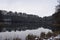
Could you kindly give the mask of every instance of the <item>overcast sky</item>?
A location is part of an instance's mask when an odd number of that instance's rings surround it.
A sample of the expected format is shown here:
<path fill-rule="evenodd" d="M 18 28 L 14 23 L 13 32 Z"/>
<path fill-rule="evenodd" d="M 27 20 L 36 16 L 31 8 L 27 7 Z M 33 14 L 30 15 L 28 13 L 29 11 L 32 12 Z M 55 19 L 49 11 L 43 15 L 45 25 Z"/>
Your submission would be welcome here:
<path fill-rule="evenodd" d="M 24 12 L 28 14 L 34 14 L 42 17 L 45 16 L 49 16 L 53 14 L 55 10 L 55 6 L 58 4 L 57 1 L 58 0 L 0 0 L 0 10 L 15 11 L 20 12 Z"/>

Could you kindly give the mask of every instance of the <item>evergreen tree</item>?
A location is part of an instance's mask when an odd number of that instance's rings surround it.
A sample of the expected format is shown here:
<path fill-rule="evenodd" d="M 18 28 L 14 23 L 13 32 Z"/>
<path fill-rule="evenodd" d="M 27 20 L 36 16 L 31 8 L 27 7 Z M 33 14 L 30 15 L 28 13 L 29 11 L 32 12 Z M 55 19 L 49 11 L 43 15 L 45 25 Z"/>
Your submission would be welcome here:
<path fill-rule="evenodd" d="M 2 30 L 2 24 L 3 20 L 2 11 L 0 9 L 0 33 Z"/>
<path fill-rule="evenodd" d="M 59 0 L 59 5 L 56 6 L 56 12 L 52 15 L 54 20 L 55 31 L 56 30 L 58 30 L 59 32 L 60 28 L 60 2 Z"/>

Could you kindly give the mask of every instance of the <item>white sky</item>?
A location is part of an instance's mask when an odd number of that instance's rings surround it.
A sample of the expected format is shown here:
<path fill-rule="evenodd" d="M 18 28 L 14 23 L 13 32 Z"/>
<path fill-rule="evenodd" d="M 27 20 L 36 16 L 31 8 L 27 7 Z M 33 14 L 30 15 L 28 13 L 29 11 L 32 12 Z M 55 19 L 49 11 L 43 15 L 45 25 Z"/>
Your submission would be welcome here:
<path fill-rule="evenodd" d="M 0 10 L 15 11 L 20 12 L 24 12 L 28 14 L 34 14 L 40 16 L 40 17 L 52 15 L 53 14 L 55 10 L 55 6 L 58 4 L 57 1 L 58 0 L 0 0 Z"/>

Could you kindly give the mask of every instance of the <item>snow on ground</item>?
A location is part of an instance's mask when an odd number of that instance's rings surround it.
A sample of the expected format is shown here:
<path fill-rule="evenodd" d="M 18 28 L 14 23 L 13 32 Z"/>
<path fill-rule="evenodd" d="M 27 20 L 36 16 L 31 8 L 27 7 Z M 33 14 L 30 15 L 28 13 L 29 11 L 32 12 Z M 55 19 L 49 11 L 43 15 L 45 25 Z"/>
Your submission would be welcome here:
<path fill-rule="evenodd" d="M 37 28 L 39 29 L 32 30 L 20 31 L 15 31 L 17 32 L 11 31 L 12 32 L 5 31 L 7 32 L 1 32 L 0 35 L 0 40 L 3 40 L 7 38 L 7 39 L 11 39 L 12 40 L 14 38 L 18 38 L 16 37 L 23 39 L 21 40 L 25 40 L 25 39 L 28 34 L 32 34 L 38 36 L 40 36 L 40 33 L 43 32 L 48 33 L 49 32 L 53 32 L 51 30 L 42 28 Z"/>
<path fill-rule="evenodd" d="M 60 36 L 60 33 L 59 35 L 54 38 L 58 38 L 59 40 Z"/>
<path fill-rule="evenodd" d="M 52 36 L 47 40 L 60 40 L 60 34 L 56 36 L 57 37 Z"/>

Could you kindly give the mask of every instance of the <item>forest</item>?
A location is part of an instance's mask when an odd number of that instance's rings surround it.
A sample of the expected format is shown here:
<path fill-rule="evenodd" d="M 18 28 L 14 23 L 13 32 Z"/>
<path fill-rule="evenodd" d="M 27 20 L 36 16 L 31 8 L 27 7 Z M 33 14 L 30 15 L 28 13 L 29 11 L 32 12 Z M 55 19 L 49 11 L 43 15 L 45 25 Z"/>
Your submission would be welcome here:
<path fill-rule="evenodd" d="M 60 5 L 57 5 L 56 8 L 56 10 L 52 15 L 43 17 L 39 17 L 38 15 L 34 15 L 20 12 L 15 12 L 3 10 L 0 10 L 0 31 L 10 30 L 9 31 L 13 30 L 17 31 L 15 30 L 21 30 L 19 31 L 24 30 L 30 29 L 28 30 L 40 28 L 41 27 L 50 29 L 54 31 L 59 31 L 60 29 Z"/>
<path fill-rule="evenodd" d="M 20 12 L 18 13 L 19 12 L 14 12 L 10 11 L 8 12 L 4 10 L 0 10 L 0 29 L 1 31 L 6 30 L 10 30 L 8 31 L 15 30 L 21 30 L 32 29 L 36 29 L 42 27 L 47 28 L 52 30 L 56 30 L 56 29 L 60 30 L 53 25 L 56 25 L 53 23 L 56 23 L 56 20 L 53 20 L 57 18 L 54 17 L 58 15 L 59 17 L 59 12 L 56 13 L 51 16 L 46 17 L 48 16 L 43 17 L 43 18 L 36 15 L 29 14 Z M 57 19 L 58 20 L 59 20 L 59 18 Z M 59 22 L 60 21 L 58 21 L 58 22 Z"/>

